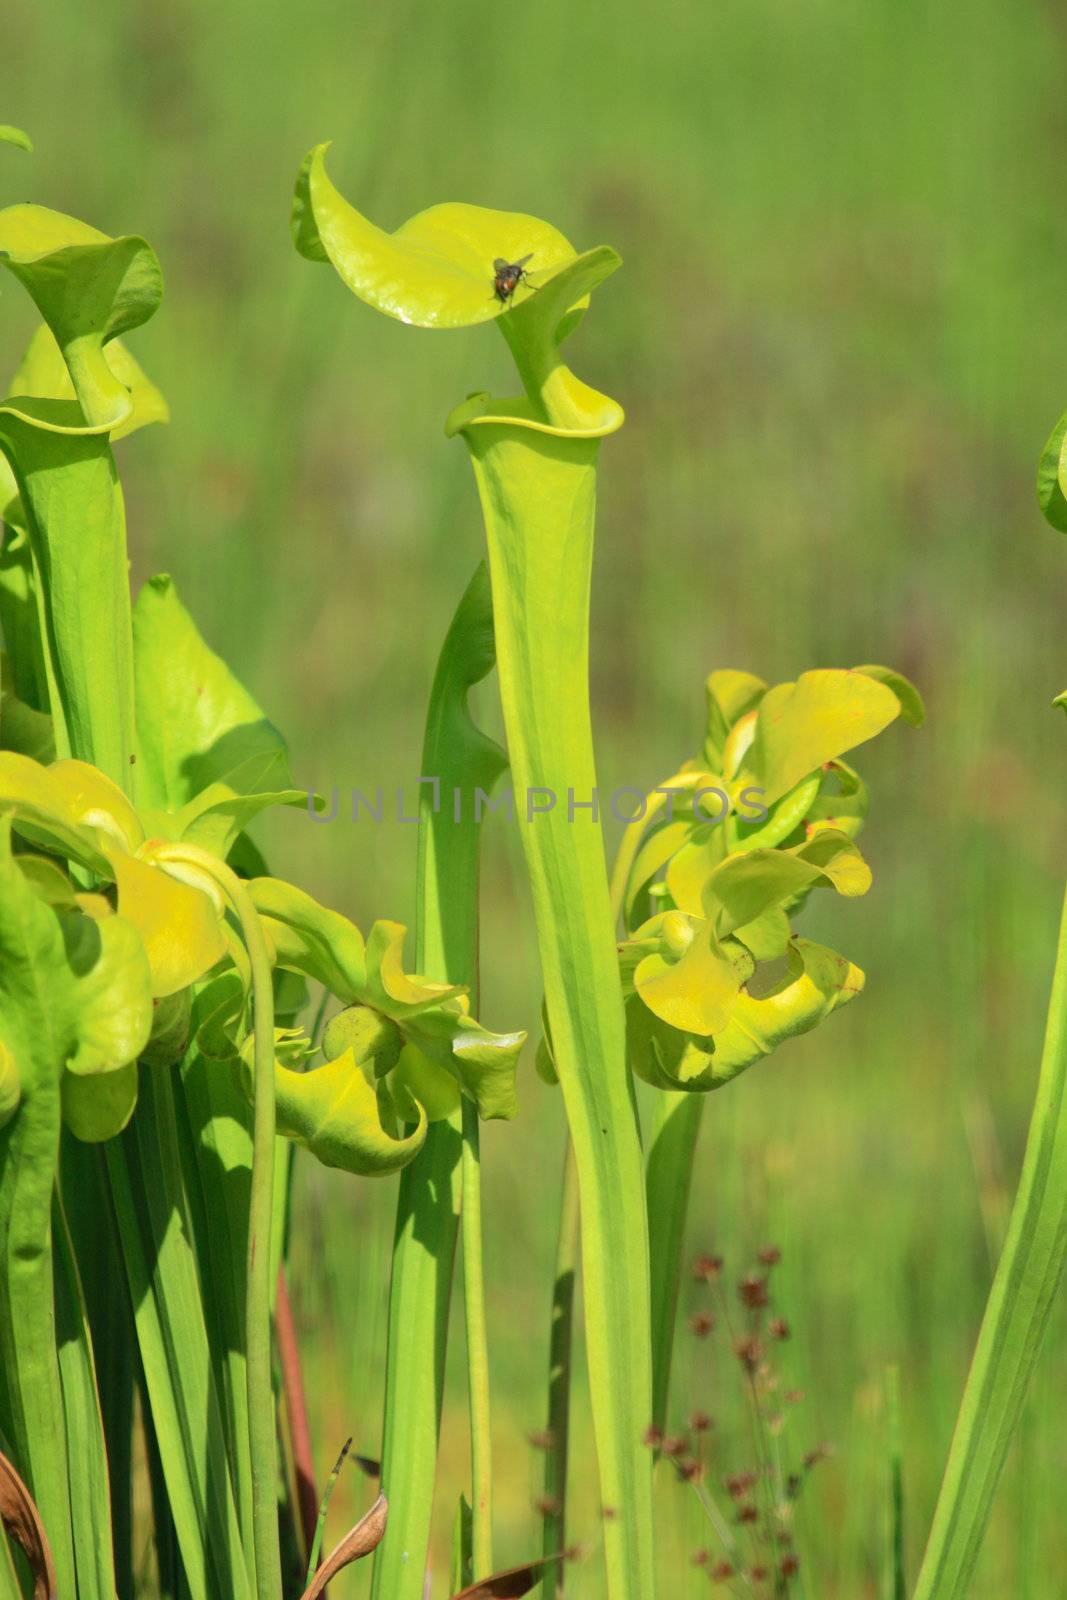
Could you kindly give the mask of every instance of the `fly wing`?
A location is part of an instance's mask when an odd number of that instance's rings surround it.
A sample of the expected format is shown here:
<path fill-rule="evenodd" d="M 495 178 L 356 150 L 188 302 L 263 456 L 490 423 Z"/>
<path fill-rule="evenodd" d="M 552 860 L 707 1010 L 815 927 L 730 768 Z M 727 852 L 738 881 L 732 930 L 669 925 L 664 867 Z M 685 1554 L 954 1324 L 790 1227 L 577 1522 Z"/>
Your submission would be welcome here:
<path fill-rule="evenodd" d="M 503 258 L 495 258 L 493 265 L 494 274 L 499 275 L 508 271 L 510 264 Z"/>

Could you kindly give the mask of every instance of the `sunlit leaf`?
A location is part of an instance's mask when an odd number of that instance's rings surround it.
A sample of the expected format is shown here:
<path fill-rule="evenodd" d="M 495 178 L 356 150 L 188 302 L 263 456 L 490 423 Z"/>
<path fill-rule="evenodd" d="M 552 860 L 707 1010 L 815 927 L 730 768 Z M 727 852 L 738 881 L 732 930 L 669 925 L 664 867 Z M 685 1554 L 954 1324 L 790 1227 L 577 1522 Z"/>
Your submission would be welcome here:
<path fill-rule="evenodd" d="M 1067 449 L 1067 411 L 1057 423 L 1048 440 L 1039 462 L 1037 478 L 1037 493 L 1040 507 L 1049 523 L 1058 531 L 1067 532 L 1067 498 L 1065 494 L 1065 453 Z"/>
<path fill-rule="evenodd" d="M 892 690 L 899 700 L 902 720 L 914 727 L 921 727 L 925 721 L 925 706 L 921 695 L 915 685 L 902 674 L 894 669 L 879 665 L 866 664 L 853 669 L 884 684 Z"/>
<path fill-rule="evenodd" d="M 687 917 L 679 912 L 669 912 L 653 919 L 637 931 L 636 941 L 659 938 L 661 948 L 645 956 L 635 968 L 633 983 L 645 1004 L 663 1020 L 683 1032 L 711 1034 L 725 1026 L 741 986 L 753 969 L 750 953 L 733 943 L 724 946 L 718 939 L 711 921 Z"/>
<path fill-rule="evenodd" d="M 862 990 L 863 972 L 836 953 L 802 938 L 791 941 L 786 971 L 769 992 L 759 997 L 742 990 L 735 999 L 725 1026 L 714 1035 L 703 1039 L 670 1027 L 651 1013 L 636 994 L 627 1003 L 627 1021 L 631 1063 L 638 1075 L 658 1088 L 709 1090 L 722 1086 L 791 1037 L 809 1030 Z"/>
<path fill-rule="evenodd" d="M 756 715 L 753 743 L 745 759 L 745 770 L 754 785 L 763 788 L 765 803 L 769 805 L 818 768 L 880 732 L 901 713 L 901 701 L 892 689 L 862 672 L 827 669 L 803 673 L 795 683 L 778 684 L 763 697 Z"/>
<path fill-rule="evenodd" d="M 14 395 L 45 399 L 75 400 L 77 396 L 67 365 L 51 328 L 43 323 L 34 334 L 10 385 L 10 392 Z M 112 441 L 120 440 L 148 424 L 170 421 L 169 407 L 160 390 L 150 380 L 122 340 L 115 337 L 106 345 L 106 361 L 114 377 L 129 393 L 130 413 L 109 432 Z"/>
<path fill-rule="evenodd" d="M 139 592 L 133 611 L 134 664 L 140 752 L 140 791 L 147 804 L 174 812 L 194 801 L 209 785 L 224 784 L 234 795 L 292 789 L 285 741 L 222 659 L 205 642 L 166 574 L 153 577 Z"/>
<path fill-rule="evenodd" d="M 133 411 L 130 395 L 107 361 L 103 347 L 108 340 L 145 322 L 158 307 L 162 291 L 160 268 L 145 240 L 131 236 L 114 240 L 74 218 L 34 205 L 14 205 L 0 212 L 0 262 L 24 284 L 56 339 L 71 376 L 83 420 L 64 421 L 63 401 L 7 400 L 6 405 L 30 421 L 47 426 L 108 431 L 124 423 Z"/>
<path fill-rule="evenodd" d="M 716 917 L 719 933 L 725 935 L 761 916 L 765 911 L 789 901 L 818 883 L 831 885 L 840 893 L 850 897 L 866 893 L 871 881 L 870 870 L 854 843 L 845 835 L 825 828 L 794 850 L 753 850 L 732 855 L 714 869 L 708 878 L 704 896 L 707 915 Z"/>
<path fill-rule="evenodd" d="M 531 216 L 457 203 L 440 204 L 416 215 L 390 234 L 368 221 L 340 195 L 325 171 L 326 143 L 310 151 L 301 168 L 294 197 L 293 234 L 298 251 L 311 260 L 330 261 L 348 287 L 368 304 L 402 321 L 424 327 L 460 327 L 490 320 L 510 309 L 494 292 L 494 261 L 500 257 L 511 263 L 529 255 L 528 269 L 536 285 L 576 257 L 573 248 L 557 229 Z M 521 282 L 513 293 L 516 305 L 532 290 Z"/>
<path fill-rule="evenodd" d="M 383 1175 L 399 1169 L 414 1157 L 426 1138 L 427 1115 L 421 1106 L 415 1108 L 417 1119 L 414 1131 L 405 1137 L 395 1137 L 383 1126 L 377 1092 L 368 1082 L 351 1049 L 331 1061 L 302 1072 L 276 1064 L 277 1131 L 305 1146 L 325 1165 L 364 1175 Z"/>
<path fill-rule="evenodd" d="M 730 731 L 739 718 L 757 706 L 768 687 L 764 680 L 751 673 L 734 669 L 720 669 L 712 672 L 706 680 L 707 724 L 705 756 L 722 767 L 725 743 Z"/>

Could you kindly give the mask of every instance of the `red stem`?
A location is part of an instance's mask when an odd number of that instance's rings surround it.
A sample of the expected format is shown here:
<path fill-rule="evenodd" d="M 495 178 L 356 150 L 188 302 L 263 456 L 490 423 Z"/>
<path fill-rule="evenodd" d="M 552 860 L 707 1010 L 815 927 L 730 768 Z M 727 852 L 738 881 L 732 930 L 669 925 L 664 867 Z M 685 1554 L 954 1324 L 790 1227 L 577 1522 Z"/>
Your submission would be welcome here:
<path fill-rule="evenodd" d="M 306 1403 L 299 1352 L 284 1268 L 280 1266 L 278 1276 L 275 1326 L 295 1478 L 296 1497 L 306 1557 L 310 1553 L 316 1529 L 319 1505 Z"/>

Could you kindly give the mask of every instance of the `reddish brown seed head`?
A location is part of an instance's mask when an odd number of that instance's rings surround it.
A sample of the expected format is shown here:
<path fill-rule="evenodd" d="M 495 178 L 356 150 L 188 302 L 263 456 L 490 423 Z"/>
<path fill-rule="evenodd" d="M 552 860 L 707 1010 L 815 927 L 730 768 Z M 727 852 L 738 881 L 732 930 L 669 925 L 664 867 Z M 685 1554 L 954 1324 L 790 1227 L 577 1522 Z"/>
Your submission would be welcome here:
<path fill-rule="evenodd" d="M 736 1356 L 741 1363 L 750 1373 L 754 1373 L 759 1367 L 763 1357 L 763 1348 L 758 1336 L 750 1335 L 735 1341 L 734 1348 Z"/>
<path fill-rule="evenodd" d="M 748 1274 L 738 1286 L 738 1294 L 742 1304 L 749 1309 L 757 1310 L 766 1307 L 769 1302 L 769 1293 L 766 1279 L 756 1274 Z"/>

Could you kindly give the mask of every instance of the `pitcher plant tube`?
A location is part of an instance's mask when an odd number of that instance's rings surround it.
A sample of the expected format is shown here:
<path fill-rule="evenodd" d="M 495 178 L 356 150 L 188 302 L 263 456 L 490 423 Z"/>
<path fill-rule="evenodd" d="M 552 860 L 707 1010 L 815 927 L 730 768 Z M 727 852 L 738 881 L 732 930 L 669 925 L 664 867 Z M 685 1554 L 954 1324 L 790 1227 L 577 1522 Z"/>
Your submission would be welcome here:
<path fill-rule="evenodd" d="M 588 691 L 588 616 L 597 466 L 601 440 L 623 424 L 622 408 L 578 379 L 561 360 L 560 345 L 581 319 L 592 291 L 621 264 L 607 246 L 578 254 L 557 229 L 533 217 L 460 204 L 434 206 L 387 234 L 346 203 L 326 174 L 324 145 L 310 152 L 298 177 L 293 218 L 296 247 L 311 260 L 329 262 L 359 299 L 402 321 L 425 328 L 457 328 L 495 320 L 515 359 L 523 393 L 499 402 L 482 393 L 469 399 L 448 418 L 447 433 L 465 439 L 474 469 L 487 534 L 497 665 L 509 757 L 533 902 L 554 1062 L 563 1093 L 579 1182 L 589 1371 L 601 1490 L 608 1585 L 613 1600 L 648 1600 L 653 1592 L 652 1474 L 642 1437 L 650 1416 L 649 1268 L 641 1151 L 633 1088 L 626 1065 L 625 1022 L 596 789 Z M 498 263 L 524 263 L 524 273 L 505 297 L 496 292 Z"/>

